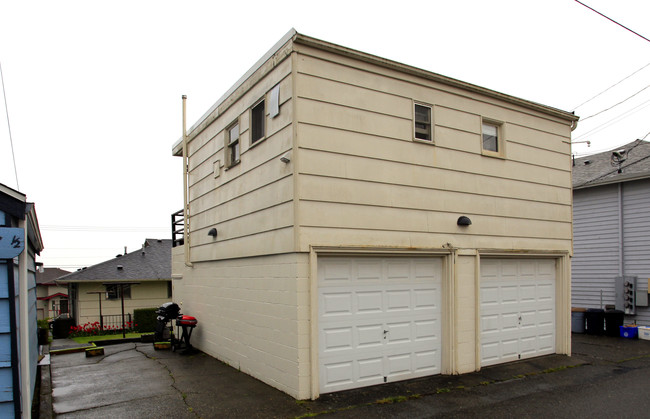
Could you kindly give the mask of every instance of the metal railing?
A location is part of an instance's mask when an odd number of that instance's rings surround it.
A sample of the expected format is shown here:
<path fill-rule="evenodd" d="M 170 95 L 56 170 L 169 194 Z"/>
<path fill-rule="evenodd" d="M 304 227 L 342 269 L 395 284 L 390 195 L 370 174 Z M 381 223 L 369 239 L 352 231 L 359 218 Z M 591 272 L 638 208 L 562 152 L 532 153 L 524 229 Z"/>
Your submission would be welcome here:
<path fill-rule="evenodd" d="M 115 329 L 121 330 L 122 326 L 122 314 L 116 315 L 101 315 L 101 326 L 103 330 L 111 330 L 109 329 L 117 330 Z M 124 316 L 125 328 L 128 329 L 132 328 L 132 317 L 130 313 L 125 313 Z"/>
<path fill-rule="evenodd" d="M 172 244 L 172 247 L 181 246 L 184 244 L 184 210 L 179 210 L 171 215 Z"/>

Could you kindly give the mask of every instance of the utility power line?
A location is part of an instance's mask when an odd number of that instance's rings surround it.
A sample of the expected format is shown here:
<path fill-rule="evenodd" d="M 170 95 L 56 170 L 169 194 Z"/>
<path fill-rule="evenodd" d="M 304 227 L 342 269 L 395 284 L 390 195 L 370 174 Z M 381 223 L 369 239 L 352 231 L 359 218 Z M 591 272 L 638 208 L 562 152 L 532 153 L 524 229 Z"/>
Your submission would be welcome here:
<path fill-rule="evenodd" d="M 1 63 L 0 61 L 0 79 L 1 81 L 4 100 L 6 117 L 10 143 L 11 147 L 12 157 L 14 168 L 16 183 L 16 189 L 18 190 L 20 189 L 18 181 L 18 176 L 15 155 L 12 136 L 10 124 L 10 120 L 9 115 L 7 103 L 6 92 L 4 82 L 4 80 Z"/>
<path fill-rule="evenodd" d="M 649 88 L 650 88 L 650 84 L 625 99 L 611 106 L 610 107 L 600 111 L 587 117 L 581 118 L 580 122 L 584 122 L 586 120 L 601 114 L 612 109 L 617 106 L 623 103 Z"/>
<path fill-rule="evenodd" d="M 649 66 L 650 66 L 650 63 L 648 63 L 616 83 L 587 100 L 578 105 L 573 108 L 573 111 L 600 96 L 621 83 Z"/>
<path fill-rule="evenodd" d="M 632 33 L 649 42 L 650 42 L 650 39 L 649 39 L 642 35 L 634 31 L 627 27 L 612 19 L 602 13 L 583 3 L 578 0 L 574 0 L 578 3 L 591 10 L 605 18 L 618 25 Z"/>

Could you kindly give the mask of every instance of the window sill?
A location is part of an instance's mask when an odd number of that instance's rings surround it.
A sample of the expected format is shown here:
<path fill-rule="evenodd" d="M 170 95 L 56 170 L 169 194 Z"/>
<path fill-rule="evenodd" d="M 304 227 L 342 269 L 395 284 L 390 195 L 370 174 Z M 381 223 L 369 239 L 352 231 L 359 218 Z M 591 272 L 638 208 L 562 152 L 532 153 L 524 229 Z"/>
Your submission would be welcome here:
<path fill-rule="evenodd" d="M 435 142 L 432 140 L 426 140 L 417 138 L 413 138 L 412 141 L 418 143 L 431 145 L 435 145 Z"/>
<path fill-rule="evenodd" d="M 488 157 L 496 158 L 505 160 L 506 158 L 503 152 L 496 152 L 488 150 L 483 150 L 482 148 L 481 153 L 482 155 Z"/>
<path fill-rule="evenodd" d="M 257 146 L 259 144 L 265 141 L 268 137 L 264 136 L 256 140 L 255 142 L 251 143 L 249 149 L 250 149 Z"/>
<path fill-rule="evenodd" d="M 234 162 L 227 167 L 226 166 L 225 171 L 227 171 L 235 167 L 240 164 L 240 160 L 238 160 Z"/>

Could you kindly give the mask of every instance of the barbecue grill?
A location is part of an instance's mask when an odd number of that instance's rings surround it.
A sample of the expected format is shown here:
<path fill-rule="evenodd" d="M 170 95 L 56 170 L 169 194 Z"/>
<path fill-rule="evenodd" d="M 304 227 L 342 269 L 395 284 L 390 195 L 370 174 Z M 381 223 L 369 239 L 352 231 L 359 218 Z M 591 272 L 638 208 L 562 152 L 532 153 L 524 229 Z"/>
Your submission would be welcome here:
<path fill-rule="evenodd" d="M 156 342 L 165 341 L 170 341 L 172 351 L 183 348 L 187 352 L 193 350 L 190 341 L 191 335 L 198 322 L 195 317 L 180 314 L 180 307 L 175 303 L 169 302 L 162 305 L 156 310 L 157 320 L 155 333 L 154 337 Z M 174 334 L 173 325 L 173 321 L 175 321 L 176 327 L 176 334 Z M 176 338 L 180 335 L 180 339 Z"/>

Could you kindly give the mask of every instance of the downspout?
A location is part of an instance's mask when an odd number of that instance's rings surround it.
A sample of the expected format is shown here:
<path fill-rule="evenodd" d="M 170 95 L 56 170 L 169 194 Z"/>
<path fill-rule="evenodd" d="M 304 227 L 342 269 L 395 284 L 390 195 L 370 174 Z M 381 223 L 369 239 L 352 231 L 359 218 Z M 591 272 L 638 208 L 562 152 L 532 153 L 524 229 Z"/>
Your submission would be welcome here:
<path fill-rule="evenodd" d="M 28 237 L 28 218 L 26 215 L 25 220 L 19 220 L 19 227 L 23 228 L 25 232 L 25 248 L 19 256 L 19 301 L 20 343 L 21 353 L 20 366 L 21 388 L 22 414 L 22 418 L 31 418 L 31 395 L 30 352 L 29 335 L 30 331 L 29 327 L 28 268 L 29 241 Z"/>
<path fill-rule="evenodd" d="M 618 228 L 619 236 L 619 276 L 625 276 L 624 257 L 624 234 L 623 230 L 624 226 L 623 205 L 623 183 L 619 181 L 618 186 L 618 212 L 619 224 Z"/>
<path fill-rule="evenodd" d="M 190 237 L 189 230 L 190 226 L 189 219 L 189 191 L 188 187 L 189 167 L 189 159 L 187 149 L 186 117 L 186 104 L 187 96 L 182 94 L 182 148 L 183 170 L 183 191 L 184 205 L 183 209 L 184 225 L 184 251 L 185 265 L 188 267 L 192 267 L 190 255 Z"/>

